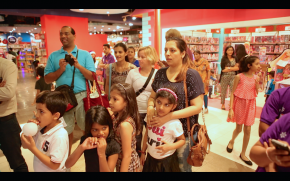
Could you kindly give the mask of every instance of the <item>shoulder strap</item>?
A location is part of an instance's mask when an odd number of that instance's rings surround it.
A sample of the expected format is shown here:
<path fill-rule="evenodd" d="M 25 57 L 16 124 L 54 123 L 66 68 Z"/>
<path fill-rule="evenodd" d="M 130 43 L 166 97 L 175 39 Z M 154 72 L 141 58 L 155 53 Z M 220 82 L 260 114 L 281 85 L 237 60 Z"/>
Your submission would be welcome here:
<path fill-rule="evenodd" d="M 110 94 L 111 84 L 111 80 L 112 68 L 112 64 L 113 63 L 109 64 L 109 83 L 108 96 L 109 101 L 110 99 Z"/>
<path fill-rule="evenodd" d="M 74 89 L 74 79 L 75 69 L 75 65 L 74 67 L 73 75 L 72 79 L 71 88 Z M 77 51 L 76 60 L 78 57 L 78 49 Z"/>
<path fill-rule="evenodd" d="M 156 69 L 152 68 L 150 73 L 145 83 L 142 88 L 137 91 L 136 93 L 136 97 L 140 95 L 146 88 L 152 77 L 155 70 Z"/>

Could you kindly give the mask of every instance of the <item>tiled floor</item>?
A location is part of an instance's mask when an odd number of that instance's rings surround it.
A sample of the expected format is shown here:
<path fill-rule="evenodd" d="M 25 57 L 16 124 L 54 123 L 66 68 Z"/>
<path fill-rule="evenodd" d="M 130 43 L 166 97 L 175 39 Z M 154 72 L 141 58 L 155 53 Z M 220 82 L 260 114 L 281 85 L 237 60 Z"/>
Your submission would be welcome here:
<path fill-rule="evenodd" d="M 235 125 L 234 123 L 227 123 L 226 120 L 228 112 L 216 108 L 210 107 L 209 103 L 209 114 L 205 115 L 206 124 L 209 135 L 213 143 L 210 147 L 211 151 L 209 155 L 207 155 L 202 167 L 193 167 L 193 171 L 198 172 L 253 172 L 257 167 L 257 165 L 249 166 L 240 160 L 239 155 L 242 149 L 243 133 L 240 134 L 236 139 L 233 152 L 230 154 L 226 152 L 226 147 L 232 135 Z M 35 83 L 35 79 L 33 78 L 33 74 L 19 71 L 19 79 L 16 93 L 17 97 L 18 106 L 17 119 L 22 128 L 28 119 L 32 118 L 35 107 L 30 105 L 34 101 L 35 92 L 34 87 Z M 259 119 L 256 119 L 255 124 L 252 126 L 251 135 L 248 148 L 246 153 L 248 157 L 251 146 L 259 140 L 258 131 Z M 29 167 L 29 171 L 33 171 L 33 154 L 28 150 L 21 148 L 24 157 Z M 7 161 L 1 150 L 0 151 L 0 172 L 12 172 Z M 72 172 L 85 172 L 85 165 L 84 158 L 83 155 L 71 169 Z M 74 142 L 72 148 L 73 151 L 79 144 L 79 140 L 82 134 L 77 125 L 74 131 Z M 260 93 L 257 99 L 257 106 L 263 107 L 264 101 L 263 93 Z M 199 123 L 202 124 L 202 116 L 200 115 Z"/>

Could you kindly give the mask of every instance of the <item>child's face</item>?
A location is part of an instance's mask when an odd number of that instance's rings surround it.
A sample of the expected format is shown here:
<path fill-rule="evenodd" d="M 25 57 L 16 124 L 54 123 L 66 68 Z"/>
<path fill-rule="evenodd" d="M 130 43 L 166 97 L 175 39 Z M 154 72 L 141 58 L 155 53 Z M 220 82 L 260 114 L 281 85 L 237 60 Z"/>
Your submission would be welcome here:
<path fill-rule="evenodd" d="M 111 108 L 111 111 L 116 112 L 120 112 L 124 110 L 127 105 L 127 103 L 120 94 L 117 90 L 114 90 L 110 92 L 110 99 L 109 103 Z"/>
<path fill-rule="evenodd" d="M 260 60 L 258 59 L 256 59 L 255 62 L 252 63 L 252 66 L 249 65 L 251 64 L 248 64 L 249 68 L 254 72 L 256 72 L 260 70 L 261 68 L 260 64 Z"/>
<path fill-rule="evenodd" d="M 169 113 L 176 108 L 177 105 L 175 104 L 170 104 L 167 98 L 158 97 L 156 100 L 155 104 L 156 106 L 157 115 L 160 117 L 167 115 Z"/>
<path fill-rule="evenodd" d="M 108 137 L 109 133 L 109 125 L 101 125 L 97 123 L 93 123 L 91 130 L 91 133 L 93 137 L 102 138 L 106 139 Z"/>
<path fill-rule="evenodd" d="M 36 102 L 36 106 L 37 112 L 35 116 L 36 116 L 37 121 L 39 121 L 39 126 L 42 128 L 46 126 L 51 126 L 49 125 L 53 124 L 59 119 L 60 113 L 58 112 L 54 114 L 51 113 L 47 108 L 45 104 L 37 103 Z"/>

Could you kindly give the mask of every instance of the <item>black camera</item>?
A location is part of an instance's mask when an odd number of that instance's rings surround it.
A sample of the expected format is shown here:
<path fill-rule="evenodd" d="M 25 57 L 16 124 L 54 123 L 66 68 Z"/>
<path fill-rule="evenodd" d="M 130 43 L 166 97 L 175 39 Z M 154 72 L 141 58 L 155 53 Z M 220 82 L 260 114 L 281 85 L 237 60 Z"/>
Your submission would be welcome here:
<path fill-rule="evenodd" d="M 66 62 L 68 62 L 72 67 L 74 64 L 74 59 L 72 58 L 71 57 L 69 54 L 66 54 L 65 57 Z"/>

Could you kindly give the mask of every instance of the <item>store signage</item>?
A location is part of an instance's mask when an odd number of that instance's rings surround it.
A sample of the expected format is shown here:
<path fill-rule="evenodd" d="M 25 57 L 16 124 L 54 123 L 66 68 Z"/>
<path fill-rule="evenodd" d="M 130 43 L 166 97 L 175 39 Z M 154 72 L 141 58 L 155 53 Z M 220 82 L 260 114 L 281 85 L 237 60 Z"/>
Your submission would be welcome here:
<path fill-rule="evenodd" d="M 7 39 L 9 43 L 13 44 L 17 42 L 17 40 L 15 36 L 9 36 Z"/>
<path fill-rule="evenodd" d="M 240 30 L 238 29 L 234 29 L 236 30 L 231 30 L 231 33 L 234 34 L 240 33 Z"/>
<path fill-rule="evenodd" d="M 264 32 L 266 32 L 266 28 L 257 28 L 256 27 L 255 32 L 259 33 Z"/>
<path fill-rule="evenodd" d="M 290 30 L 290 26 L 286 26 L 285 28 L 286 32 L 288 30 Z"/>
<path fill-rule="evenodd" d="M 211 29 L 206 29 L 206 33 L 211 33 Z"/>

